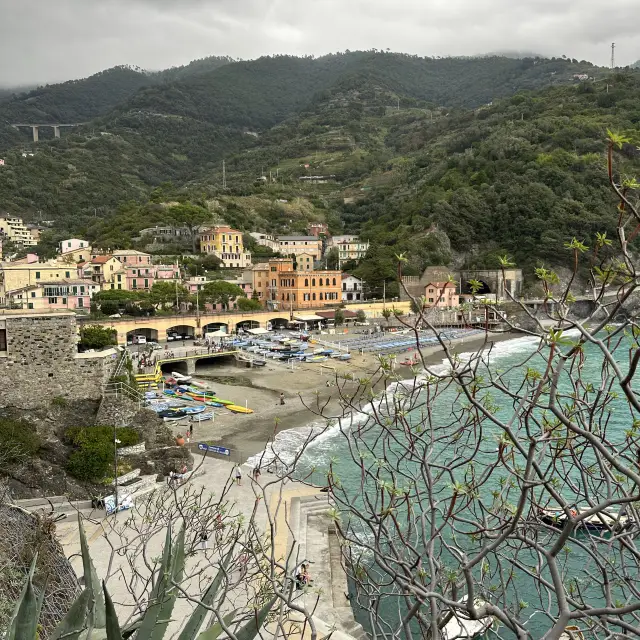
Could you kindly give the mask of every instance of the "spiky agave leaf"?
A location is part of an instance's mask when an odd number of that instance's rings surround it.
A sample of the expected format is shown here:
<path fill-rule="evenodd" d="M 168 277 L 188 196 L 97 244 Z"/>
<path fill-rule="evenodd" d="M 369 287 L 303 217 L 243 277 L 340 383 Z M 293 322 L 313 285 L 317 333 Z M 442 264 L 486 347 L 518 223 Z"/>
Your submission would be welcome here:
<path fill-rule="evenodd" d="M 106 632 L 107 640 L 122 640 L 122 636 L 115 608 L 104 581 L 102 583 L 105 604 L 106 622 Z"/>
<path fill-rule="evenodd" d="M 37 560 L 37 552 L 33 559 L 28 576 L 14 611 L 6 637 L 6 640 L 35 640 L 36 638 L 39 615 L 42 602 L 42 598 L 37 598 L 33 586 L 33 577 Z"/>
<path fill-rule="evenodd" d="M 197 640 L 216 640 L 220 636 L 223 631 L 223 628 L 220 622 L 216 622 L 216 623 L 206 630 L 201 633 L 197 636 Z M 237 610 L 235 610 L 223 617 L 224 624 L 228 627 L 231 625 L 236 614 Z"/>
<path fill-rule="evenodd" d="M 104 629 L 106 625 L 106 618 L 104 598 L 101 585 L 91 558 L 82 520 L 80 513 L 78 513 L 78 521 L 85 585 L 89 593 L 89 626 L 97 628 Z"/>
<path fill-rule="evenodd" d="M 218 591 L 226 573 L 226 570 L 231 561 L 235 545 L 234 543 L 221 564 L 219 569 L 211 583 L 203 595 L 199 603 L 181 632 L 177 640 L 195 640 L 205 618 L 209 611 L 208 607 L 212 606 Z"/>
<path fill-rule="evenodd" d="M 268 615 L 278 598 L 274 596 L 272 599 L 253 615 L 250 621 L 234 634 L 237 640 L 253 640 L 256 636 L 264 624 Z"/>

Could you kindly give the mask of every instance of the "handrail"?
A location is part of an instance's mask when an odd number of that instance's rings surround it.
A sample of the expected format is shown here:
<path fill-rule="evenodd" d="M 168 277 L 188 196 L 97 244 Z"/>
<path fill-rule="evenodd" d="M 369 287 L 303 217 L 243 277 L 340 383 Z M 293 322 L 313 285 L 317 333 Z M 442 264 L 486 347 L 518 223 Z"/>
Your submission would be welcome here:
<path fill-rule="evenodd" d="M 140 408 L 144 399 L 144 398 L 137 390 L 122 382 L 112 382 L 104 385 L 102 389 L 103 393 L 103 398 L 107 396 L 116 396 L 114 397 L 122 396 L 126 397 L 138 403 Z"/>

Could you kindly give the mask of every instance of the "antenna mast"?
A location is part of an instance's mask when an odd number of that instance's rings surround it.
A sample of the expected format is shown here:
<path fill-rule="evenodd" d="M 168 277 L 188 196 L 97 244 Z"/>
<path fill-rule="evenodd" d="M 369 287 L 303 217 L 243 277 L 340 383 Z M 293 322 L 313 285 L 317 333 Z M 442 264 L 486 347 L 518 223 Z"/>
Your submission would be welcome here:
<path fill-rule="evenodd" d="M 612 43 L 611 46 L 611 69 L 614 69 L 615 67 L 615 43 Z"/>

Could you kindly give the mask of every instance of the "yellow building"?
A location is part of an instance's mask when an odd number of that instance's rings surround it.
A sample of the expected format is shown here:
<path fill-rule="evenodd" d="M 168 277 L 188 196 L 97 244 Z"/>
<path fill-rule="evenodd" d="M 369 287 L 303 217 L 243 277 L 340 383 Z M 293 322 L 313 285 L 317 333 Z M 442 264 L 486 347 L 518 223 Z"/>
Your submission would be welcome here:
<path fill-rule="evenodd" d="M 244 249 L 242 232 L 231 228 L 227 226 L 218 226 L 207 229 L 200 234 L 200 249 L 201 253 L 212 254 L 219 258 L 222 262 L 222 267 L 235 268 L 247 268 L 251 263 L 251 254 Z"/>
<path fill-rule="evenodd" d="M 314 271 L 315 255 L 311 253 L 302 253 L 297 255 L 295 259 L 296 265 L 296 270 L 301 271 Z"/>
<path fill-rule="evenodd" d="M 43 263 L 39 262 L 23 263 L 0 263 L 0 305 L 7 305 L 7 292 L 55 281 L 66 280 L 77 278 L 78 272 L 75 265 L 67 265 L 54 261 Z"/>
<path fill-rule="evenodd" d="M 115 257 L 108 255 L 97 255 L 89 261 L 79 264 L 78 267 L 82 278 L 91 280 L 101 286 L 102 290 L 127 290 L 127 285 L 126 272 L 121 262 Z"/>

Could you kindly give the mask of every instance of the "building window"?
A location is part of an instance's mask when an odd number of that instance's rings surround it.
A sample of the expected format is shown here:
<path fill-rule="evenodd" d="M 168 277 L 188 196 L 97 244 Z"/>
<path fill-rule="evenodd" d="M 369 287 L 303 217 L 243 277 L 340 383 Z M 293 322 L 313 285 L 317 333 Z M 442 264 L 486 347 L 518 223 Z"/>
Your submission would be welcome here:
<path fill-rule="evenodd" d="M 6 329 L 0 329 L 0 351 L 7 351 L 7 340 Z"/>
<path fill-rule="evenodd" d="M 28 309 L 34 309 L 34 304 L 32 303 L 28 303 Z"/>
<path fill-rule="evenodd" d="M 312 298 L 315 302 L 316 298 L 316 293 L 313 293 L 312 296 Z"/>
<path fill-rule="evenodd" d="M 80 308 L 84 307 L 84 299 L 80 297 L 79 299 L 78 297 L 78 305 L 76 305 Z"/>
<path fill-rule="evenodd" d="M 319 300 L 322 301 L 323 299 L 323 295 L 322 291 L 319 295 Z"/>
<path fill-rule="evenodd" d="M 305 279 L 305 286 L 309 286 L 309 281 L 308 279 L 309 278 Z"/>
<path fill-rule="evenodd" d="M 68 278 L 70 278 L 70 272 L 68 271 L 65 272 L 65 277 Z"/>
<path fill-rule="evenodd" d="M 430 298 L 428 299 L 429 303 L 433 303 L 434 301 L 434 299 L 432 298 Z"/>
<path fill-rule="evenodd" d="M 316 287 L 314 286 L 316 286 L 316 282 L 315 278 L 313 279 L 312 280 L 312 286 Z M 315 300 L 315 297 L 314 298 Z"/>
<path fill-rule="evenodd" d="M 144 282 L 145 289 L 149 287 L 149 283 L 148 279 L 145 279 Z"/>
<path fill-rule="evenodd" d="M 34 298 L 36 297 L 36 292 L 34 291 L 31 292 L 31 297 Z"/>
<path fill-rule="evenodd" d="M 333 286 L 336 286 L 337 284 L 336 278 L 333 278 Z"/>
<path fill-rule="evenodd" d="M 40 279 L 41 275 L 40 272 L 36 272 L 35 274 L 35 278 L 38 279 Z"/>
<path fill-rule="evenodd" d="M 49 304 L 57 304 L 57 297 L 49 297 L 48 300 Z"/>
<path fill-rule="evenodd" d="M 67 305 L 67 298 L 63 298 L 62 300 L 62 304 L 65 305 Z"/>
<path fill-rule="evenodd" d="M 122 289 L 122 285 L 120 284 L 119 283 L 117 288 L 120 290 Z M 112 287 L 113 289 L 113 284 Z"/>

